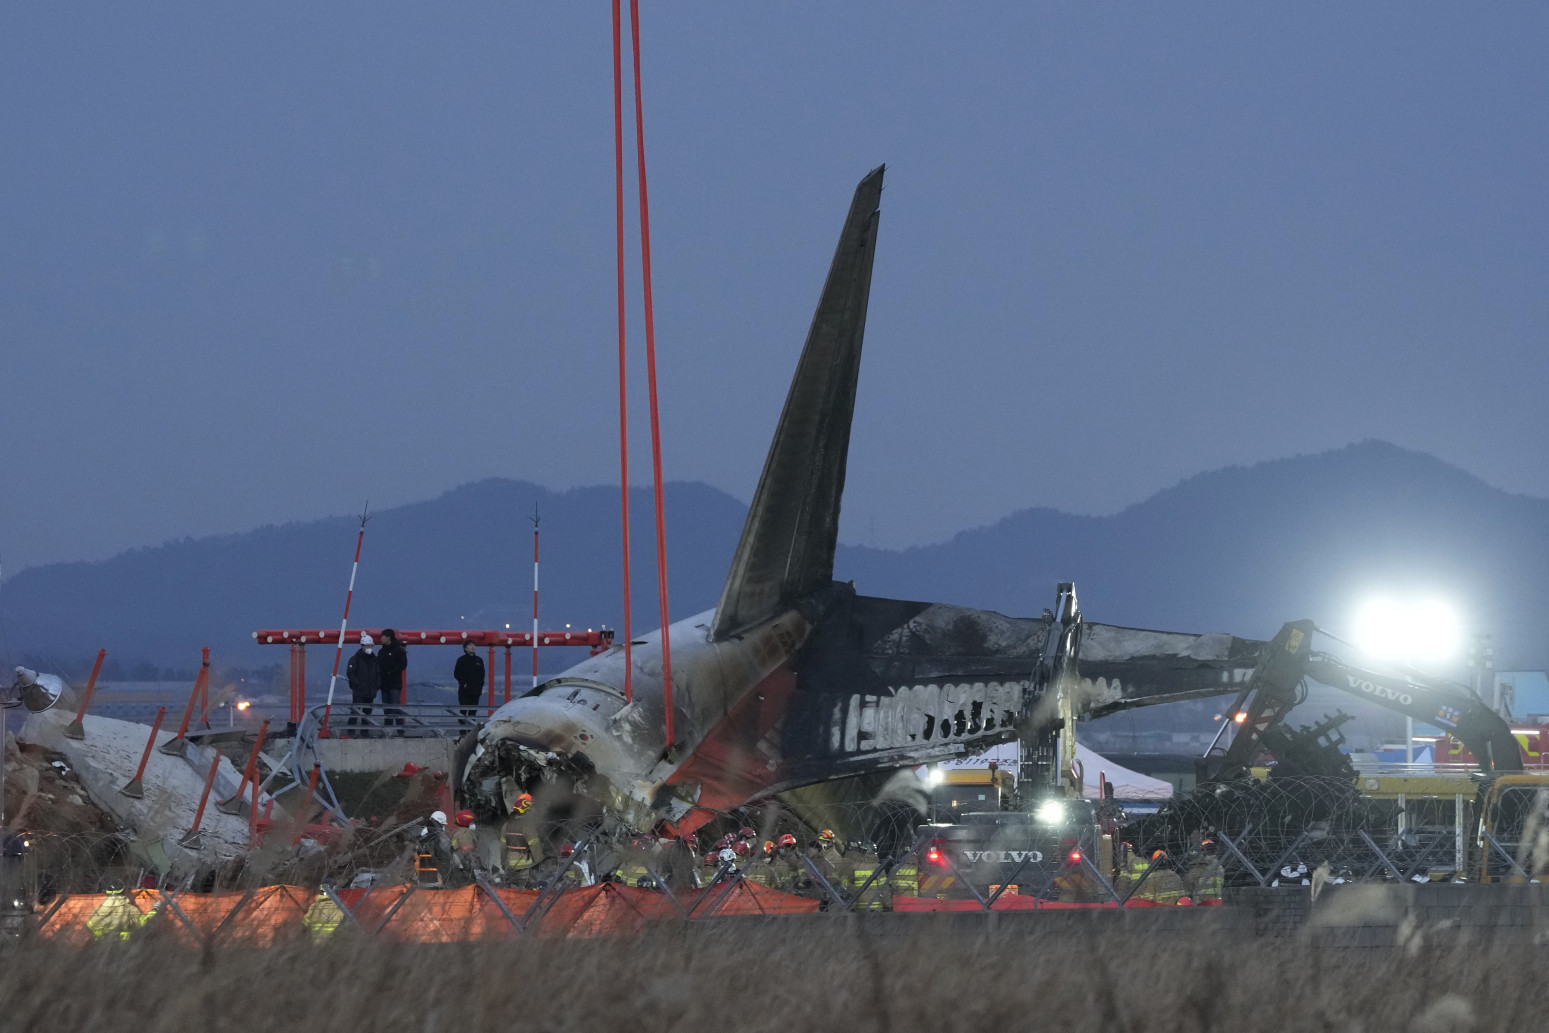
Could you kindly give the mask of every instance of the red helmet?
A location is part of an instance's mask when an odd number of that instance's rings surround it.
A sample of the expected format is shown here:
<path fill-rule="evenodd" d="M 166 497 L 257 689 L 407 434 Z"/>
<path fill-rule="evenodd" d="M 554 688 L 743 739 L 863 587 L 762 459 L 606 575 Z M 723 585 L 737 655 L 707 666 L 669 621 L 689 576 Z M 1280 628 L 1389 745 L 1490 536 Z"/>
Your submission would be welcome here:
<path fill-rule="evenodd" d="M 755 829 L 749 826 L 745 826 L 738 830 L 738 836 L 746 840 L 752 840 L 756 839 L 757 833 Z"/>
<path fill-rule="evenodd" d="M 523 814 L 533 805 L 533 798 L 531 794 L 524 792 L 518 796 L 512 805 L 512 811 L 517 814 Z"/>
<path fill-rule="evenodd" d="M 559 857 L 566 858 L 573 856 L 574 848 L 571 844 L 567 843 L 561 846 L 559 850 Z"/>
<path fill-rule="evenodd" d="M 775 852 L 775 843 L 772 841 L 765 841 L 762 846 L 762 850 L 766 858 Z"/>
<path fill-rule="evenodd" d="M 714 866 L 718 865 L 718 855 L 714 852 L 708 852 L 704 855 L 703 862 L 706 866 Z"/>
<path fill-rule="evenodd" d="M 732 848 L 735 854 L 740 857 L 746 857 L 750 852 L 749 846 L 746 842 L 738 841 Z"/>
<path fill-rule="evenodd" d="M 787 833 L 781 836 L 779 840 L 779 846 L 784 847 L 793 847 L 797 845 L 796 837 L 792 834 Z"/>
<path fill-rule="evenodd" d="M 835 833 L 830 829 L 824 829 L 819 832 L 818 840 L 826 845 L 835 841 L 836 837 Z"/>
<path fill-rule="evenodd" d="M 460 827 L 470 827 L 474 822 L 474 813 L 470 810 L 465 809 L 457 812 L 455 819 L 456 825 Z"/>

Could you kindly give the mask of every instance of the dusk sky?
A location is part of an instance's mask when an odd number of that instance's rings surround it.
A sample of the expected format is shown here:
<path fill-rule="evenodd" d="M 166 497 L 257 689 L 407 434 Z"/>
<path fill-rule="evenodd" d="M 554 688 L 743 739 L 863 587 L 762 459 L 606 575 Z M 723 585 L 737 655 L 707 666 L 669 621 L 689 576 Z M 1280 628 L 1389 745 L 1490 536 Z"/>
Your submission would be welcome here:
<path fill-rule="evenodd" d="M 896 546 L 933 541 L 1031 505 L 1110 513 L 1196 472 L 1381 438 L 1437 456 L 1507 490 L 1549 497 L 1549 61 L 1549 8 L 1542 4 L 647 3 L 642 46 L 666 476 L 750 497 L 855 183 L 880 162 L 889 164 L 842 528 L 845 542 Z M 105 557 L 132 546 L 413 501 L 491 475 L 561 487 L 617 482 L 611 53 L 608 3 L 13 3 L 0 16 L 0 552 L 6 576 L 41 562 Z M 632 374 L 636 483 L 648 476 L 643 365 Z M 642 353 L 637 256 L 630 252 L 631 347 Z"/>

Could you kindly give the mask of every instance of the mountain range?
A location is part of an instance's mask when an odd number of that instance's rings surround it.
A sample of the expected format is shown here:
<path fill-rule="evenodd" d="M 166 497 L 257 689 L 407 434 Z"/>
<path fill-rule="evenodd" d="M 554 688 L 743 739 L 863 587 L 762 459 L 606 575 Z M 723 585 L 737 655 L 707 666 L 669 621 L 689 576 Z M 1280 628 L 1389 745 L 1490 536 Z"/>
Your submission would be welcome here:
<path fill-rule="evenodd" d="M 841 546 L 835 572 L 866 594 L 945 601 L 1030 616 L 1053 604 L 1056 582 L 1074 580 L 1087 619 L 1136 626 L 1268 637 L 1286 620 L 1307 617 L 1336 632 L 1347 629 L 1357 601 L 1371 593 L 1440 595 L 1458 610 L 1470 631 L 1492 634 L 1501 669 L 1549 669 L 1549 501 L 1505 493 L 1435 458 L 1370 440 L 1333 451 L 1202 473 L 1111 516 L 1078 516 L 1047 509 L 1026 509 L 938 544 L 901 550 Z M 78 672 L 101 646 L 121 668 L 136 663 L 192 669 L 206 644 L 218 665 L 252 668 L 285 661 L 283 649 L 255 644 L 250 633 L 260 627 L 338 627 L 359 518 L 333 517 L 132 550 L 102 562 L 42 565 L 12 575 L 0 590 L 0 643 L 13 659 Z M 492 479 L 464 485 L 433 499 L 369 515 L 350 623 L 358 626 L 527 628 L 531 621 L 533 515 L 541 518 L 541 626 L 621 626 L 620 500 L 617 488 L 592 487 L 556 492 L 523 481 Z M 733 497 L 700 483 L 671 483 L 666 490 L 669 584 L 674 617 L 714 607 L 747 509 Z M 635 632 L 659 626 L 649 490 L 630 491 Z"/>

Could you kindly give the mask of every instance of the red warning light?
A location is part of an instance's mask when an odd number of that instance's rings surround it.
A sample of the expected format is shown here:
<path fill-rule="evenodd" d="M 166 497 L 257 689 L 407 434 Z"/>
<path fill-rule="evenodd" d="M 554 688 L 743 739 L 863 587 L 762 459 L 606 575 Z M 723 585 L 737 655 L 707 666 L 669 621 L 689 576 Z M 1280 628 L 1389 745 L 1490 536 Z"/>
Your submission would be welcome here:
<path fill-rule="evenodd" d="M 1069 854 L 1069 859 L 1072 864 L 1080 863 L 1082 859 L 1082 853 L 1078 850 L 1074 850 Z"/>
<path fill-rule="evenodd" d="M 938 847 L 932 847 L 927 850 L 926 858 L 927 862 L 933 865 L 941 866 L 945 863 L 942 853 Z"/>

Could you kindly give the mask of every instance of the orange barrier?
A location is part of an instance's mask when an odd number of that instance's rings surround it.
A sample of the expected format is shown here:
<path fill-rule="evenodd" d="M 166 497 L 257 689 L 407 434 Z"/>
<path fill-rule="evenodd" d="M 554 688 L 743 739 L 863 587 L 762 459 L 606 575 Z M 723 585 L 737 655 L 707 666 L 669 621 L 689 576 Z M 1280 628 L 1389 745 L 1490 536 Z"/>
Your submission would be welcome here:
<path fill-rule="evenodd" d="M 742 879 L 712 912 L 716 915 L 762 915 L 766 916 L 816 913 L 819 908 L 819 900 L 798 896 L 773 889 Z M 700 891 L 700 895 L 715 894 L 721 891 L 713 889 Z M 697 910 L 692 912 L 697 917 L 701 917 Z M 693 907 L 686 901 L 685 907 Z"/>
<path fill-rule="evenodd" d="M 727 915 L 785 915 L 817 912 L 819 902 L 743 881 L 730 888 L 720 887 L 679 895 L 677 903 L 665 893 L 609 883 L 561 891 L 529 929 L 543 935 L 580 938 L 637 933 L 647 922 Z M 454 942 L 514 935 L 540 896 L 539 891 L 469 886 L 450 890 L 397 885 L 337 891 L 337 897 L 361 932 L 399 942 Z M 316 891 L 300 886 L 274 885 L 247 892 L 172 894 L 170 905 L 156 891 L 140 890 L 127 895 L 134 908 L 154 923 L 155 934 L 193 943 L 220 942 L 262 947 L 307 937 L 306 914 L 318 897 Z M 68 895 L 39 927 L 39 936 L 58 942 L 84 945 L 95 939 L 89 921 L 113 894 Z"/>

